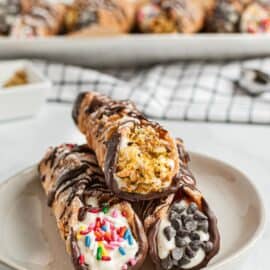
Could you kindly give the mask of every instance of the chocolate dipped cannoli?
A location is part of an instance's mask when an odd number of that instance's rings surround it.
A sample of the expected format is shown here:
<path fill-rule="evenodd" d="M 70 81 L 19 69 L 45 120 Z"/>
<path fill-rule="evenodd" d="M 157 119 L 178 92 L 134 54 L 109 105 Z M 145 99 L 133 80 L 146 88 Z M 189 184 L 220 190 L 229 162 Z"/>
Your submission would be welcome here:
<path fill-rule="evenodd" d="M 157 199 L 150 202 L 144 202 L 141 206 L 140 211 L 144 210 L 141 215 L 144 220 L 145 229 L 148 237 L 149 247 L 149 252 L 156 269 L 161 270 L 168 270 L 172 269 L 177 270 L 188 269 L 197 270 L 206 266 L 211 259 L 218 253 L 220 244 L 220 238 L 217 226 L 217 221 L 208 204 L 200 192 L 193 185 L 183 185 L 176 193 L 171 195 L 164 199 Z"/>
<path fill-rule="evenodd" d="M 48 205 L 52 208 L 62 238 L 65 242 L 67 251 L 72 256 L 72 261 L 76 270 L 96 270 L 113 269 L 117 270 L 128 269 L 138 269 L 142 264 L 147 253 L 148 246 L 146 236 L 142 224 L 129 203 L 118 198 L 107 188 L 104 182 L 104 176 L 98 165 L 94 152 L 85 145 L 80 146 L 68 144 L 63 144 L 61 146 L 49 149 L 39 165 L 40 180 L 48 198 Z"/>
<path fill-rule="evenodd" d="M 197 32 L 201 30 L 203 26 L 205 17 L 205 8 L 200 0 L 154 0 L 144 5 L 138 10 L 137 15 L 137 23 L 139 28 L 141 32 L 146 33 L 170 33 L 174 32 L 187 33 L 193 33 Z"/>
<path fill-rule="evenodd" d="M 29 12 L 22 14 L 16 20 L 11 30 L 11 36 L 19 38 L 41 36 L 51 36 L 59 34 L 61 31 L 63 26 L 63 22 L 66 6 L 62 4 L 49 4 L 40 2 L 39 4 L 34 5 L 30 8 Z"/>
<path fill-rule="evenodd" d="M 266 4 L 254 3 L 248 6 L 243 13 L 241 19 L 240 26 L 240 30 L 241 32 L 252 33 L 265 33 L 270 32 L 270 3 Z"/>
<path fill-rule="evenodd" d="M 133 201 L 140 200 L 148 200 L 164 196 L 176 191 L 181 181 L 181 177 L 178 177 L 179 171 L 179 157 L 176 144 L 169 132 L 158 124 L 148 120 L 143 114 L 139 112 L 133 103 L 129 101 L 114 101 L 105 96 L 95 92 L 88 92 L 79 94 L 73 108 L 73 118 L 82 133 L 85 134 L 89 145 L 96 153 L 99 164 L 105 175 L 105 180 L 109 188 L 120 197 L 126 199 Z"/>
<path fill-rule="evenodd" d="M 135 5 L 129 0 L 101 0 L 97 1 L 89 0 L 76 0 L 74 4 L 68 8 L 65 17 L 65 26 L 66 32 L 73 36 L 86 36 L 105 33 L 107 34 L 124 33 L 129 31 L 133 25 L 135 12 Z"/>

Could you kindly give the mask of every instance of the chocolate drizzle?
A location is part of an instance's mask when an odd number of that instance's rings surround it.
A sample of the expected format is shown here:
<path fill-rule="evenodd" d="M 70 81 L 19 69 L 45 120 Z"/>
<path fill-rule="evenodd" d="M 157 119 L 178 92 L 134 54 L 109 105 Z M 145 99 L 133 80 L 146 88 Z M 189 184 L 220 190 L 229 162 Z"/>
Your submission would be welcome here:
<path fill-rule="evenodd" d="M 50 163 L 50 167 L 51 169 L 53 165 L 56 157 L 57 151 L 59 149 L 55 148 L 54 149 L 48 156 L 44 161 L 44 162 L 46 166 L 49 161 Z"/>
<path fill-rule="evenodd" d="M 117 101 L 112 101 L 109 97 L 96 93 L 89 92 L 79 95 L 74 105 L 73 111 L 77 113 L 72 114 L 75 122 L 86 136 L 90 146 L 94 147 L 99 161 L 99 165 L 103 168 L 105 176 L 106 183 L 111 190 L 121 198 L 132 201 L 143 200 L 149 200 L 166 196 L 175 191 L 183 182 L 190 184 L 194 182 L 191 173 L 186 169 L 184 165 L 181 167 L 179 172 L 172 177 L 170 186 L 160 191 L 145 193 L 134 192 L 134 193 L 124 191 L 119 188 L 118 183 L 114 176 L 116 169 L 120 142 L 122 137 L 121 131 L 125 126 L 142 128 L 148 126 L 153 128 L 160 138 L 168 138 L 168 142 L 174 149 L 173 143 L 167 131 L 157 123 L 149 120 L 138 110 L 133 102 L 127 100 Z M 181 145 L 179 155 L 181 160 L 179 165 L 186 163 L 189 155 L 183 150 Z M 177 153 L 175 153 L 174 160 L 178 159 Z"/>
<path fill-rule="evenodd" d="M 75 123 L 78 124 L 78 118 L 80 110 L 80 108 L 82 101 L 83 101 L 86 94 L 86 92 L 83 92 L 79 94 L 76 99 L 72 110 L 72 117 Z"/>
<path fill-rule="evenodd" d="M 79 146 L 73 145 L 65 144 L 50 150 L 47 157 L 42 160 L 39 165 L 40 177 L 45 176 L 45 181 L 41 182 L 48 193 L 48 206 L 54 205 L 53 209 L 64 201 L 64 205 L 62 211 L 58 217 L 57 222 L 60 222 L 60 228 L 63 228 L 63 237 L 69 243 L 73 264 L 76 270 L 88 270 L 89 266 L 85 263 L 78 261 L 81 254 L 76 235 L 73 229 L 70 225 L 70 219 L 74 219 L 74 207 L 78 207 L 77 198 L 79 203 L 79 207 L 76 212 L 78 221 L 83 221 L 87 212 L 93 207 L 97 208 L 89 203 L 88 198 L 95 198 L 100 208 L 105 205 L 110 207 L 117 204 L 127 213 L 127 219 L 134 237 L 139 245 L 139 250 L 135 257 L 137 262 L 134 266 L 130 266 L 129 269 L 134 270 L 139 268 L 143 262 L 147 253 L 148 246 L 146 237 L 143 226 L 131 206 L 128 202 L 124 202 L 113 194 L 107 187 L 104 180 L 104 176 L 97 164 L 97 161 L 93 151 L 89 149 L 86 145 Z M 76 197 L 75 205 L 71 205 Z M 52 183 L 51 188 L 45 188 Z M 62 198 L 59 196 L 65 192 Z M 50 165 L 47 160 L 51 161 Z M 51 160 L 53 156 L 53 163 Z"/>
<path fill-rule="evenodd" d="M 60 187 L 70 181 L 71 181 L 71 185 L 76 181 L 76 177 L 77 177 L 86 172 L 86 170 L 90 167 L 86 164 L 84 164 L 79 167 L 69 171 L 63 174 L 56 182 L 54 186 L 51 190 L 48 195 L 48 206 L 50 206 L 51 207 L 54 201 L 56 193 L 60 188 Z"/>
<path fill-rule="evenodd" d="M 104 102 L 102 100 L 98 99 L 95 97 L 94 97 L 91 103 L 88 108 L 87 108 L 85 112 L 88 114 L 90 114 L 94 112 L 100 107 L 104 105 Z"/>

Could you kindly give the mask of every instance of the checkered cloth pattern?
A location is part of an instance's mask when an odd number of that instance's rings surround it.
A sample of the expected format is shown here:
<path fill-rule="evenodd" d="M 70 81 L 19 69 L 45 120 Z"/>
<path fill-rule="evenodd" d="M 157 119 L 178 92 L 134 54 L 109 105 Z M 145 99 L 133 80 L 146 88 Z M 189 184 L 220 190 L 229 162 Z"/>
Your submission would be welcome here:
<path fill-rule="evenodd" d="M 150 66 L 152 67 L 142 68 L 103 70 L 95 70 L 61 64 L 42 61 L 35 61 L 35 63 L 40 70 L 51 79 L 54 84 L 54 88 L 48 94 L 48 102 L 72 103 L 79 92 L 93 90 L 103 93 L 110 96 L 115 99 L 130 99 L 134 101 L 142 112 L 152 118 L 178 120 L 258 124 L 270 124 L 270 91 L 263 94 L 257 97 L 253 97 L 242 91 L 236 88 L 236 82 L 240 77 L 242 68 L 254 68 L 270 73 L 270 58 L 251 59 L 253 60 L 212 62 L 204 61 L 183 61 L 178 63 Z"/>

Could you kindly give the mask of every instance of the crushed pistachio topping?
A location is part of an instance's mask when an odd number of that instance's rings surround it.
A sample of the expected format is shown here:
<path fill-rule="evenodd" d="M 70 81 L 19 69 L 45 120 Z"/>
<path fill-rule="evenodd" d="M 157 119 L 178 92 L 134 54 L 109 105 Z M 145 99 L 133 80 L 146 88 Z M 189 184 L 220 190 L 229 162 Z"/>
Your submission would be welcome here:
<path fill-rule="evenodd" d="M 117 169 L 115 175 L 119 185 L 123 191 L 129 192 L 140 193 L 158 192 L 166 187 L 170 186 L 172 179 L 172 175 L 175 168 L 175 163 L 173 159 L 174 152 L 169 142 L 162 137 L 160 133 L 155 130 L 152 126 L 134 126 L 122 140 L 117 163 Z"/>

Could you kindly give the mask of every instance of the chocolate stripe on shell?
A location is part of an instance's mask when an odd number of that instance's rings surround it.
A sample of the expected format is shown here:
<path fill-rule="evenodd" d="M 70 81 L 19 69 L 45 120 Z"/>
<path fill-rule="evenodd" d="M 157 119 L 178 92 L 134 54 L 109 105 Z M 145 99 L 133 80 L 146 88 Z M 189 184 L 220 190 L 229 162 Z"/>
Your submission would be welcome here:
<path fill-rule="evenodd" d="M 53 203 L 55 198 L 56 193 L 64 183 L 65 184 L 67 183 L 65 182 L 74 181 L 75 178 L 86 172 L 86 170 L 90 167 L 86 164 L 81 165 L 81 166 L 71 170 L 67 172 L 60 177 L 59 177 L 51 191 L 49 192 L 48 197 L 48 206 L 52 206 Z"/>
<path fill-rule="evenodd" d="M 73 106 L 72 113 L 72 117 L 75 123 L 78 124 L 78 119 L 80 111 L 81 104 L 84 98 L 87 93 L 85 92 L 81 92 L 83 93 L 80 93 L 77 97 Z"/>

